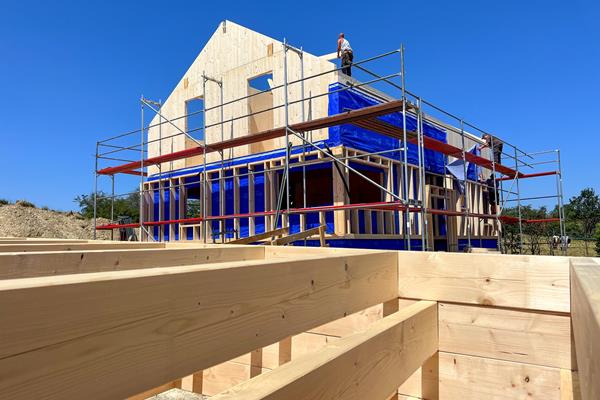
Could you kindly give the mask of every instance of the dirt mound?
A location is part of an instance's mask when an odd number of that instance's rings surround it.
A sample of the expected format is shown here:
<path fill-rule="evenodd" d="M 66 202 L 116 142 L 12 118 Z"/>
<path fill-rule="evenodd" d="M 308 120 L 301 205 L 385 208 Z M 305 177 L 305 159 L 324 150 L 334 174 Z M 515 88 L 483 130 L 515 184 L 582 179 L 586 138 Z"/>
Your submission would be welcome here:
<path fill-rule="evenodd" d="M 0 205 L 0 237 L 21 237 L 44 238 L 89 239 L 93 239 L 93 220 L 84 218 L 80 214 L 72 212 L 61 212 L 50 210 L 36 208 L 28 203 L 17 202 L 17 204 L 5 205 Z M 97 239 L 110 239 L 110 231 L 98 231 Z M 106 219 L 98 218 L 98 225 L 110 222 Z"/>

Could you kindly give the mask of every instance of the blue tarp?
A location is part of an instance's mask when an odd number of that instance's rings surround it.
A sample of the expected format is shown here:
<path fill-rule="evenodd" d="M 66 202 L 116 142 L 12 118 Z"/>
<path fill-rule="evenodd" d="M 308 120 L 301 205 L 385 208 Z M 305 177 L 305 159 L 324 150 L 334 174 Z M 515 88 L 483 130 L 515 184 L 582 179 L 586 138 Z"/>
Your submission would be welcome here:
<path fill-rule="evenodd" d="M 375 152 L 401 148 L 400 142 L 394 138 L 367 130 L 351 124 L 344 124 L 329 128 L 329 139 L 327 143 L 331 146 L 341 144 L 360 150 Z M 381 103 L 382 102 L 356 89 L 339 90 L 347 86 L 340 83 L 330 85 L 328 113 L 332 115 L 341 113 L 350 110 L 363 108 Z M 427 171 L 442 174 L 444 173 L 444 163 L 445 155 L 432 150 L 425 149 L 425 158 L 424 166 Z M 423 128 L 424 135 L 446 143 L 446 132 L 424 121 Z M 401 128 L 403 124 L 402 112 L 398 112 L 380 117 L 381 120 Z M 410 164 L 418 165 L 418 150 L 416 145 L 409 143 L 407 149 L 407 157 Z M 407 130 L 417 131 L 417 119 L 407 114 L 406 122 Z M 403 152 L 399 151 L 386 154 L 384 156 L 400 160 L 403 159 Z"/>
<path fill-rule="evenodd" d="M 331 147 L 343 145 L 368 152 L 378 152 L 402 147 L 398 140 L 348 124 L 329 128 L 329 138 L 325 141 L 317 142 L 318 147 L 323 148 L 327 145 Z M 343 91 L 336 91 L 344 86 L 338 83 L 329 86 L 329 115 L 342 113 L 350 109 L 357 109 L 381 103 L 380 101 L 354 88 Z M 252 162 L 280 157 L 285 154 L 284 148 L 273 151 L 241 157 L 225 161 L 208 164 L 206 170 L 214 172 L 208 174 L 213 180 L 210 185 L 212 191 L 211 198 L 212 202 L 211 215 L 215 216 L 220 214 L 220 184 L 217 171 L 223 167 L 240 166 Z M 264 211 L 265 184 L 261 165 L 255 165 L 254 184 L 255 212 Z M 424 164 L 427 171 L 444 174 L 445 155 L 426 149 Z M 223 180 L 225 200 L 225 214 L 234 214 L 233 193 L 233 178 L 229 169 Z M 240 213 L 248 213 L 249 181 L 247 176 L 239 176 Z M 203 165 L 187 168 L 149 177 L 148 181 L 203 171 Z M 446 143 L 446 132 L 428 123 L 424 123 L 423 129 L 425 135 Z M 379 117 L 384 121 L 401 128 L 403 123 L 401 112 Z M 164 220 L 181 218 L 177 208 L 174 216 L 169 215 L 168 183 L 165 183 L 165 211 L 163 215 Z M 418 153 L 416 145 L 408 144 L 407 150 L 409 163 L 418 165 Z M 319 225 L 319 214 L 315 212 L 306 215 L 306 228 L 311 228 Z M 249 233 L 249 218 L 240 218 L 239 237 L 247 237 Z M 273 228 L 265 226 L 265 217 L 255 217 L 255 230 L 257 234 Z M 196 175 L 184 178 L 187 188 L 200 188 L 200 182 Z M 328 233 L 334 233 L 333 218 L 333 211 L 325 212 L 325 220 Z M 299 215 L 290 215 L 291 233 L 296 232 L 300 230 Z M 233 219 L 227 219 L 223 225 L 228 237 L 234 237 Z M 416 130 L 416 119 L 407 114 L 407 130 Z M 382 169 L 351 163 L 353 167 L 359 170 L 374 170 L 383 173 Z M 386 157 L 402 160 L 403 152 L 397 151 L 385 154 Z M 364 212 L 359 214 L 359 231 L 366 234 L 364 223 Z M 331 162 L 306 167 L 307 169 L 332 168 Z M 383 227 L 378 227 L 377 218 L 372 218 L 372 232 L 383 231 Z M 158 220 L 158 193 L 155 191 L 155 220 Z M 211 222 L 214 233 L 220 231 L 219 220 Z M 302 147 L 298 146 L 291 150 L 292 155 L 303 152 Z M 179 197 L 179 188 L 176 188 L 176 201 Z M 242 175 L 248 171 L 242 167 L 240 171 Z M 158 228 L 154 228 L 154 234 L 158 235 Z M 169 229 L 165 229 L 167 241 Z M 187 238 L 191 238 L 190 230 Z M 392 179 L 396 186 L 396 179 Z M 294 167 L 291 172 L 297 171 Z M 399 226 L 398 220 L 395 226 Z M 377 246 L 372 244 L 368 247 Z"/>
<path fill-rule="evenodd" d="M 473 181 L 478 181 L 479 167 L 475 164 L 470 163 L 461 159 L 457 159 L 446 166 L 447 170 L 454 178 L 454 186 L 461 194 L 464 193 L 464 167 L 465 161 L 467 166 L 467 179 Z M 480 151 L 475 144 L 468 152 L 476 155 L 480 155 Z"/>

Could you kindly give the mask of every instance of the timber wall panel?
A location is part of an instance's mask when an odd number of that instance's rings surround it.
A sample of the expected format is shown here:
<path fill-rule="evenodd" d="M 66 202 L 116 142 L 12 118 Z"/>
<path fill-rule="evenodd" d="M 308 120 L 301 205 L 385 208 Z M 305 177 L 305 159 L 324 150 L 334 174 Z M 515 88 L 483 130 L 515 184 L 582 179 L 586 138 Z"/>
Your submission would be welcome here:
<path fill-rule="evenodd" d="M 571 261 L 572 282 L 572 314 L 578 370 L 579 370 L 581 393 L 583 400 L 594 400 L 600 398 L 600 259 L 578 258 Z"/>
<path fill-rule="evenodd" d="M 3 327 L 0 334 L 0 390 L 4 395 L 14 399 L 38 397 L 51 398 L 78 398 L 93 388 L 103 387 L 95 394 L 97 398 L 117 398 L 132 395 L 182 377 L 348 314 L 397 297 L 397 259 L 394 252 L 376 254 L 310 259 L 299 261 L 250 261 L 216 265 L 174 267 L 9 280 L 0 281 L 0 306 L 3 310 Z"/>
<path fill-rule="evenodd" d="M 560 369 L 471 356 L 449 353 L 439 352 L 439 381 L 440 399 L 480 400 L 485 399 L 528 399 L 561 400 L 561 373 Z"/>
<path fill-rule="evenodd" d="M 510 361 L 522 362 L 546 366 L 571 369 L 571 321 L 569 315 L 556 315 L 544 313 L 502 309 L 489 307 L 439 303 L 439 325 L 440 351 L 450 352 Z"/>
<path fill-rule="evenodd" d="M 399 292 L 401 297 L 450 302 L 561 312 L 570 313 L 569 262 L 567 257 L 472 254 L 429 252 L 403 252 L 398 252 L 399 262 Z"/>

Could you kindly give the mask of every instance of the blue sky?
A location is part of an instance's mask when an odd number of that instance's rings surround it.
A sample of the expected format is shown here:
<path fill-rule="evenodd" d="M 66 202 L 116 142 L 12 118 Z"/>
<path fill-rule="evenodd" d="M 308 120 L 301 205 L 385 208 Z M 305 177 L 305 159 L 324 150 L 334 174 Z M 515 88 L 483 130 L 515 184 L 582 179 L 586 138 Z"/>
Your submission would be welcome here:
<path fill-rule="evenodd" d="M 428 99 L 527 150 L 558 148 L 562 149 L 566 197 L 572 196 L 588 185 L 600 192 L 600 182 L 597 164 L 599 129 L 595 121 L 599 113 L 600 73 L 600 5 L 593 1 L 511 1 L 493 2 L 471 1 L 412 1 L 408 12 L 399 0 L 385 3 L 345 2 L 304 1 L 301 7 L 292 2 L 258 2 L 143 1 L 32 2 L 0 0 L 0 181 L 0 198 L 27 199 L 39 205 L 63 210 L 74 209 L 73 197 L 93 190 L 94 146 L 97 139 L 139 127 L 139 95 L 165 99 L 222 19 L 228 19 L 278 39 L 286 38 L 316 55 L 334 52 L 338 32 L 345 31 L 358 59 L 397 48 L 402 41 L 407 51 L 407 87 Z M 532 193 L 553 192 L 554 179 L 527 184 Z"/>

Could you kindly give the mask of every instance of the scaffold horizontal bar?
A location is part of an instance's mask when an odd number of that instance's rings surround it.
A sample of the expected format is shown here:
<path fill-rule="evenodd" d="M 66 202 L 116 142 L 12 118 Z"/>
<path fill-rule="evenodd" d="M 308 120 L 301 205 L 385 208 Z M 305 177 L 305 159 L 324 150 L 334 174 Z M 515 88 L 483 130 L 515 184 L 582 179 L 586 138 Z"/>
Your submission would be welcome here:
<path fill-rule="evenodd" d="M 155 157 L 152 157 L 142 161 L 137 161 L 103 169 L 96 171 L 101 175 L 112 175 L 129 171 L 134 171 L 142 167 L 178 160 L 204 154 L 205 153 L 216 152 L 240 146 L 259 142 L 284 136 L 286 131 L 285 127 L 281 127 L 268 130 L 255 134 L 243 136 L 204 146 L 199 146 Z M 372 118 L 400 111 L 403 107 L 403 100 L 396 100 L 390 102 L 349 111 L 300 123 L 290 125 L 289 129 L 299 132 L 304 132 L 321 129 L 342 124 L 348 123 L 367 118 Z M 407 102 L 407 107 L 414 107 Z"/>

